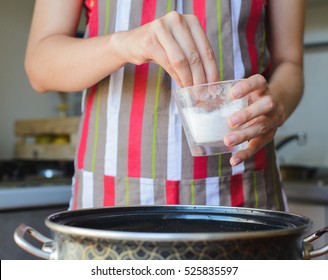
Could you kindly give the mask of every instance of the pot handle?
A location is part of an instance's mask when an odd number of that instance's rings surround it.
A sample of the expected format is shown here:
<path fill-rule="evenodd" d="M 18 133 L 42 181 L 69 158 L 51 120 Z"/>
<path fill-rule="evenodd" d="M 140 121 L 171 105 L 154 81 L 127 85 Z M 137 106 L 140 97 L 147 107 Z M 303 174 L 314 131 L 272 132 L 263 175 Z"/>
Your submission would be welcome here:
<path fill-rule="evenodd" d="M 51 256 L 51 254 L 54 250 L 55 241 L 46 237 L 31 227 L 28 226 L 24 224 L 21 224 L 21 225 L 17 227 L 14 233 L 14 239 L 17 245 L 26 251 L 40 258 L 49 260 Z M 25 233 L 44 244 L 43 245 L 41 250 L 27 241 L 24 237 Z"/>
<path fill-rule="evenodd" d="M 324 228 L 319 230 L 304 238 L 303 241 L 305 242 L 304 246 L 304 250 L 303 255 L 304 259 L 310 259 L 321 256 L 328 253 L 328 244 L 318 249 L 313 249 L 311 242 L 319 238 L 323 235 L 327 233 L 328 233 L 328 226 L 327 226 Z"/>

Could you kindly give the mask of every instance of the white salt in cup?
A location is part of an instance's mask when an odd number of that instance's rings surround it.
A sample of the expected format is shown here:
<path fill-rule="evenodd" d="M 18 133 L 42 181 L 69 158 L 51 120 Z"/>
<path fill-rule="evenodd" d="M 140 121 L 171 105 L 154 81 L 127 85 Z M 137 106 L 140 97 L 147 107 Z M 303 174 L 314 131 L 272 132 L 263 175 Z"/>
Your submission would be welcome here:
<path fill-rule="evenodd" d="M 226 134 L 235 130 L 227 125 L 227 119 L 231 114 L 244 108 L 248 105 L 248 101 L 247 97 L 235 100 L 231 98 L 230 94 L 231 88 L 241 80 L 231 80 L 182 88 L 176 89 L 172 91 L 175 99 L 178 110 L 192 156 L 205 156 L 230 153 L 247 147 L 247 141 L 234 147 L 228 147 L 224 144 L 223 139 Z"/>

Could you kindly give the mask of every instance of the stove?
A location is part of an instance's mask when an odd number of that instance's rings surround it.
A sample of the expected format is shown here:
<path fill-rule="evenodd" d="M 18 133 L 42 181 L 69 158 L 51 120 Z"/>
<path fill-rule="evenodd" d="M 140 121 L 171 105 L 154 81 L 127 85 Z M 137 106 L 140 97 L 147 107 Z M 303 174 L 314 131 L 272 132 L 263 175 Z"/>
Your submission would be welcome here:
<path fill-rule="evenodd" d="M 4 211 L 31 208 L 49 207 L 59 205 L 68 205 L 71 194 L 71 185 L 74 167 L 73 162 L 43 161 L 20 161 L 0 161 L 0 211 Z"/>

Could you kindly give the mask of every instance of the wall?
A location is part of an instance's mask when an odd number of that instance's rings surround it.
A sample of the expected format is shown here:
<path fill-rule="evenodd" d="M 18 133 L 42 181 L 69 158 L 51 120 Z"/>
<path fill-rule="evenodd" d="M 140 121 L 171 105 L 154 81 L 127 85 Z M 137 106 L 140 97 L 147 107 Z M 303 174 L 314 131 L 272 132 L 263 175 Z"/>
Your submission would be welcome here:
<path fill-rule="evenodd" d="M 27 80 L 24 68 L 24 61 L 25 51 L 33 10 L 34 0 L 12 0 L 8 1 L 2 1 L 0 12 L 0 94 L 0 159 L 12 159 L 15 139 L 14 130 L 14 122 L 18 119 L 28 119 L 52 117 L 57 115 L 56 107 L 61 101 L 59 94 L 55 93 L 42 94 L 38 94 L 32 89 Z M 76 94 L 70 94 L 69 99 L 77 99 Z"/>
<path fill-rule="evenodd" d="M 307 17 L 305 35 L 305 55 L 304 60 L 305 82 L 305 87 L 304 96 L 299 106 L 287 122 L 278 131 L 277 136 L 277 140 L 287 135 L 302 132 L 307 133 L 308 138 L 306 146 L 298 146 L 295 141 L 282 148 L 279 154 L 279 159 L 285 163 L 310 165 L 315 166 L 319 165 L 328 166 L 328 90 L 327 86 L 328 72 L 328 22 L 327 18 L 328 10 L 328 2 L 312 3 L 307 9 Z M 315 46 L 321 43 L 321 47 Z"/>
<path fill-rule="evenodd" d="M 1 48 L 0 57 L 1 61 L 0 65 L 1 69 L 0 82 L 0 129 L 1 133 L 0 140 L 0 158 L 11 158 L 13 154 L 14 132 L 14 120 L 22 118 L 39 118 L 55 115 L 54 106 L 57 96 L 53 95 L 38 95 L 32 90 L 27 81 L 23 67 L 26 43 L 32 14 L 34 1 L 30 0 L 25 1 L 15 0 L 11 1 L 2 1 L 0 12 L 0 28 Z"/>

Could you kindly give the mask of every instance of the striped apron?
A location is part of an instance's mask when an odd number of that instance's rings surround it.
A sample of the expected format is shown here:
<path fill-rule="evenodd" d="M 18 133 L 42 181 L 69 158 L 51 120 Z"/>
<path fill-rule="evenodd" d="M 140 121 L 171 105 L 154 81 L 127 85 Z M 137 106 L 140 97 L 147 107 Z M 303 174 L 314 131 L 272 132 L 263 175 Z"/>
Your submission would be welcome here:
<path fill-rule="evenodd" d="M 126 65 L 84 92 L 79 139 L 76 153 L 75 168 L 70 209 L 111 206 L 182 204 L 187 205 L 218 205 L 286 210 L 286 203 L 279 176 L 273 143 L 268 144 L 250 159 L 234 167 L 229 164 L 230 154 L 192 158 L 170 90 L 174 84 L 163 68 L 153 63 L 140 65 Z M 226 80 L 247 77 L 255 73 L 263 73 L 268 67 L 270 58 L 265 42 L 265 0 L 187 0 L 87 0 L 85 4 L 87 8 L 88 18 L 86 37 L 92 37 L 130 29 L 147 23 L 173 10 L 197 16 L 209 39 L 214 50 L 219 70 L 220 80 Z"/>

